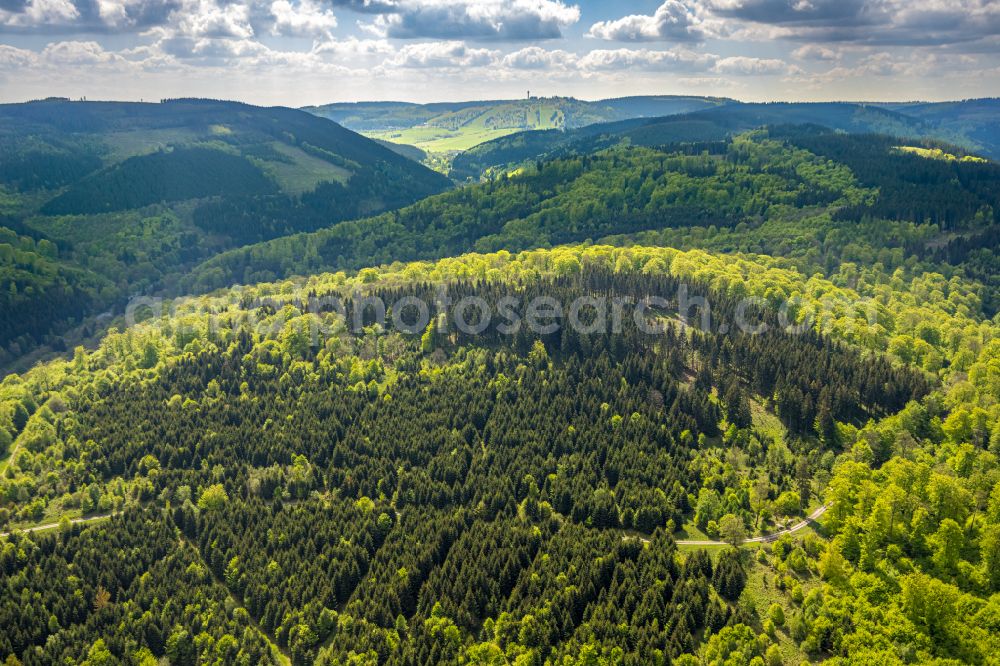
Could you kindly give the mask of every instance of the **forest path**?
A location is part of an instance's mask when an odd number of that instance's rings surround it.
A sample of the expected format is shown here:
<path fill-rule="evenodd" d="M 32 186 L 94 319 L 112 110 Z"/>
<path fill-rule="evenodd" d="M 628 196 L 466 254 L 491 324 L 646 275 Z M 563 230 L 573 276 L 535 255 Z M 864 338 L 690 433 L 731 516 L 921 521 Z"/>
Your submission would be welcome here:
<path fill-rule="evenodd" d="M 826 503 L 815 510 L 803 520 L 796 524 L 783 530 L 766 535 L 746 539 L 741 543 L 744 545 L 758 543 L 770 543 L 777 540 L 783 536 L 795 533 L 802 530 L 822 516 L 830 507 L 832 503 Z M 723 541 L 699 540 L 680 540 L 675 542 L 679 546 L 724 546 L 729 544 Z"/>
<path fill-rule="evenodd" d="M 758 543 L 770 543 L 777 540 L 785 535 L 793 534 L 805 528 L 825 514 L 832 504 L 828 503 L 819 507 L 803 520 L 796 524 L 783 530 L 766 535 L 745 539 L 743 545 Z M 680 546 L 724 546 L 729 544 L 723 541 L 703 540 L 679 540 L 675 543 Z M 109 518 L 115 514 L 107 513 L 81 518 L 70 519 L 70 524 L 82 524 Z M 54 522 L 19 529 L 12 531 L 34 532 L 57 528 L 60 523 Z M 9 536 L 11 532 L 0 532 L 0 538 Z M 640 541 L 648 543 L 649 539 L 640 537 Z"/>
<path fill-rule="evenodd" d="M 21 532 L 37 532 L 52 529 L 59 527 L 59 522 L 52 522 L 18 529 L 4 532 L 0 532 L 0 538 L 7 537 L 14 531 Z M 78 524 L 87 523 L 110 518 L 115 513 L 106 513 L 80 518 L 75 518 L 70 520 L 70 524 Z"/>

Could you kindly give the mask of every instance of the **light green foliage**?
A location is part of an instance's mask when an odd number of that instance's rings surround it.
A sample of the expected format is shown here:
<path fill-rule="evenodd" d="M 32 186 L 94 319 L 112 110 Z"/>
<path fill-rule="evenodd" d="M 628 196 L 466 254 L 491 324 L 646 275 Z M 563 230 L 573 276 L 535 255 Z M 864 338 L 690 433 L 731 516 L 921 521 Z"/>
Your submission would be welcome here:
<path fill-rule="evenodd" d="M 940 572 L 946 575 L 953 574 L 956 569 L 966 541 L 961 527 L 951 518 L 946 518 L 941 524 L 937 532 L 928 539 L 928 543 L 933 547 L 933 553 L 932 560 Z"/>
<path fill-rule="evenodd" d="M 98 639 L 91 647 L 88 652 L 86 661 L 84 663 L 88 666 L 109 666 L 115 663 L 115 658 L 107 647 L 103 639 Z"/>
<path fill-rule="evenodd" d="M 986 163 L 986 159 L 972 155 L 967 155 L 959 157 L 938 148 L 931 149 L 911 146 L 900 146 L 897 150 L 907 153 L 914 154 L 927 159 L 932 159 L 948 161 L 956 161 L 979 163 Z"/>
<path fill-rule="evenodd" d="M 228 500 L 228 496 L 224 488 L 221 484 L 214 484 L 204 490 L 198 500 L 198 508 L 204 511 L 218 511 L 222 509 Z"/>
<path fill-rule="evenodd" d="M 742 519 L 732 514 L 728 514 L 719 519 L 719 534 L 721 539 L 733 546 L 741 545 L 746 536 L 746 529 Z"/>
<path fill-rule="evenodd" d="M 775 508 L 778 513 L 787 516 L 797 515 L 801 510 L 801 499 L 799 493 L 792 491 L 786 491 L 777 498 L 774 503 Z"/>
<path fill-rule="evenodd" d="M 763 656 L 764 652 L 762 641 L 756 636 L 751 628 L 739 623 L 738 625 L 725 627 L 717 634 L 711 637 L 705 645 L 701 654 L 701 663 L 712 666 L 734 666 L 750 664 L 754 658 L 759 658 Z"/>

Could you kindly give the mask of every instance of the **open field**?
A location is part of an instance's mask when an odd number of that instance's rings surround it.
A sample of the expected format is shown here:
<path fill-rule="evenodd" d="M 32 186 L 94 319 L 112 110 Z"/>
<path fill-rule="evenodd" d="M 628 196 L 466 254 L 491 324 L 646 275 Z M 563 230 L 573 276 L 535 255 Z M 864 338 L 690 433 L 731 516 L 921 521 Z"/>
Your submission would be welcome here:
<path fill-rule="evenodd" d="M 506 128 L 494 129 L 482 127 L 463 128 L 451 130 L 445 128 L 421 126 L 402 130 L 395 130 L 366 132 L 362 133 L 369 138 L 387 141 L 400 144 L 415 146 L 429 153 L 444 153 L 464 151 L 487 141 L 511 134 L 521 130 L 517 128 Z"/>

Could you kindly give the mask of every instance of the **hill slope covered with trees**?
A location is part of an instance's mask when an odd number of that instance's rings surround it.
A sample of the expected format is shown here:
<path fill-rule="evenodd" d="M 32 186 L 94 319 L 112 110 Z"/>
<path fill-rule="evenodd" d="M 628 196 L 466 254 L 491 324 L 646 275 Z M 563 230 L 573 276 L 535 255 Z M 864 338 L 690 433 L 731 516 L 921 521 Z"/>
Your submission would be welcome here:
<path fill-rule="evenodd" d="M 935 160 L 898 149 L 898 138 L 844 135 L 812 127 L 781 127 L 716 141 L 668 143 L 651 146 L 621 145 L 534 162 L 520 172 L 430 198 L 390 214 L 340 224 L 314 233 L 295 235 L 221 254 L 196 269 L 183 284 L 189 289 L 202 290 L 342 268 L 355 268 L 398 260 L 436 258 L 471 251 L 517 250 L 591 240 L 771 254 L 791 259 L 804 270 L 832 271 L 842 262 L 879 263 L 889 271 L 917 264 L 950 274 L 959 269 L 985 283 L 988 312 L 998 307 L 995 257 L 1000 169 L 995 163 Z"/>
<path fill-rule="evenodd" d="M 996 323 L 983 318 L 976 283 L 924 273 L 906 281 L 872 267 L 842 287 L 848 266 L 830 280 L 797 272 L 781 260 L 650 248 L 581 247 L 513 254 L 505 252 L 315 277 L 179 301 L 165 314 L 106 338 L 99 348 L 3 382 L 3 426 L 19 449 L 3 482 L 7 522 L 43 520 L 46 513 L 120 511 L 103 524 L 64 527 L 55 535 L 14 535 L 0 553 L 4 652 L 28 662 L 171 659 L 171 664 L 289 658 L 293 663 L 564 663 L 677 661 L 687 663 L 861 659 L 892 663 L 946 659 L 985 663 L 995 646 L 998 473 Z M 431 299 L 442 284 L 454 299 L 550 296 L 557 301 L 602 295 L 636 303 L 655 293 L 668 299 L 644 315 L 660 322 L 652 335 L 627 316 L 619 333 L 605 325 L 537 334 L 524 327 L 509 335 L 493 320 L 474 336 L 440 320 L 416 331 L 374 324 L 370 308 L 357 323 L 317 304 L 378 296 L 393 304 L 410 295 Z M 681 529 L 737 540 L 821 503 L 831 505 L 817 532 L 713 556 L 675 543 Z M 675 296 L 683 283 L 715 313 L 708 326 L 681 326 Z M 745 296 L 755 296 L 752 321 L 770 325 L 763 335 L 731 333 Z M 780 305 L 794 295 L 799 333 L 785 328 L 778 318 Z M 114 549 L 133 553 L 125 567 L 109 564 Z"/>
<path fill-rule="evenodd" d="M 480 144 L 456 156 L 452 162 L 450 175 L 457 180 L 473 179 L 544 157 L 550 158 L 570 153 L 586 153 L 620 143 L 649 146 L 680 142 L 716 141 L 763 126 L 808 125 L 853 134 L 878 134 L 914 140 L 931 140 L 960 146 L 964 151 L 976 151 L 994 159 L 1000 158 L 1000 148 L 994 130 L 1000 120 L 1000 107 L 992 100 L 976 100 L 968 102 L 912 106 L 839 103 L 784 103 L 752 104 L 734 102 L 662 118 L 637 117 L 616 122 L 606 122 L 567 131 L 518 132 Z"/>
<path fill-rule="evenodd" d="M 166 285 L 194 263 L 226 249 L 396 208 L 447 188 L 445 178 L 336 124 L 299 111 L 202 100 L 177 100 L 154 104 L 48 101 L 0 106 L 0 252 L 0 306 L 5 314 L 0 331 L 0 364 L 17 357 L 72 323 L 120 302 L 122 298 Z"/>
<path fill-rule="evenodd" d="M 579 128 L 597 123 L 641 117 L 658 117 L 691 112 L 728 103 L 726 99 L 682 96 L 644 96 L 592 101 L 585 101 L 565 97 L 421 104 L 393 102 L 338 103 L 305 108 L 309 112 L 330 119 L 373 138 L 416 147 L 429 152 L 443 154 L 435 158 L 447 170 L 450 156 L 484 142 L 516 132 L 528 130 L 563 130 Z"/>

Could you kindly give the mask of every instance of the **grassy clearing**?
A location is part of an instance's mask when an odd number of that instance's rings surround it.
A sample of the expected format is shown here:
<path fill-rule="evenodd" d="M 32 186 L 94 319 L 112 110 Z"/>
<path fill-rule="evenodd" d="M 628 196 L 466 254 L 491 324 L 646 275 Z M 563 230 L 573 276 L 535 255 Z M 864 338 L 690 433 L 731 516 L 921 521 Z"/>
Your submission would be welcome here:
<path fill-rule="evenodd" d="M 527 102 L 519 101 L 507 105 L 466 108 L 432 118 L 424 123 L 406 128 L 362 131 L 361 133 L 370 138 L 397 144 L 415 146 L 429 154 L 423 163 L 439 171 L 447 173 L 451 157 L 482 143 L 525 130 L 539 130 L 561 128 L 566 124 L 565 111 L 557 104 L 549 102 Z"/>
<path fill-rule="evenodd" d="M 969 162 L 986 163 L 989 161 L 980 157 L 969 155 L 960 157 L 946 152 L 940 149 L 931 149 L 909 146 L 900 146 L 896 149 L 901 152 L 913 154 L 928 159 L 947 161 L 954 161 Z"/>
<path fill-rule="evenodd" d="M 787 441 L 787 430 L 779 418 L 761 401 L 757 399 L 751 399 L 750 401 L 752 424 L 754 429 L 763 436 L 777 442 Z"/>
<path fill-rule="evenodd" d="M 274 141 L 271 146 L 275 151 L 288 158 L 289 162 L 254 160 L 264 171 L 276 181 L 283 191 L 290 194 L 299 194 L 311 191 L 322 182 L 336 181 L 346 185 L 352 174 L 350 171 L 308 154 L 298 148 Z"/>
<path fill-rule="evenodd" d="M 685 554 L 701 550 L 707 551 L 713 561 L 717 561 L 719 556 L 725 549 L 730 548 L 730 546 L 726 545 L 700 546 L 677 544 L 678 551 Z"/>
<path fill-rule="evenodd" d="M 133 156 L 149 153 L 166 147 L 172 144 L 192 143 L 198 140 L 200 135 L 194 131 L 178 128 L 176 129 L 145 129 L 141 130 L 109 133 L 102 137 L 102 141 L 108 146 L 110 151 L 106 161 L 117 162 Z"/>
<path fill-rule="evenodd" d="M 430 153 L 444 153 L 464 151 L 482 143 L 520 131 L 523 128 L 505 128 L 495 129 L 471 126 L 454 130 L 438 127 L 422 126 L 400 130 L 362 132 L 366 137 L 407 145 L 412 145 Z"/>
<path fill-rule="evenodd" d="M 676 531 L 672 537 L 676 540 L 716 540 L 716 538 L 708 535 L 697 527 L 693 522 L 687 522 L 682 526 L 680 530 Z"/>
<path fill-rule="evenodd" d="M 810 661 L 807 655 L 801 651 L 796 641 L 789 635 L 788 620 L 797 608 L 785 592 L 776 588 L 775 583 L 776 572 L 769 566 L 755 562 L 748 572 L 747 586 L 742 597 L 755 612 L 761 623 L 769 617 L 769 610 L 774 603 L 781 606 L 786 620 L 783 626 L 776 627 L 773 639 L 781 651 L 783 664 L 799 664 Z M 754 627 L 759 632 L 763 627 Z"/>

